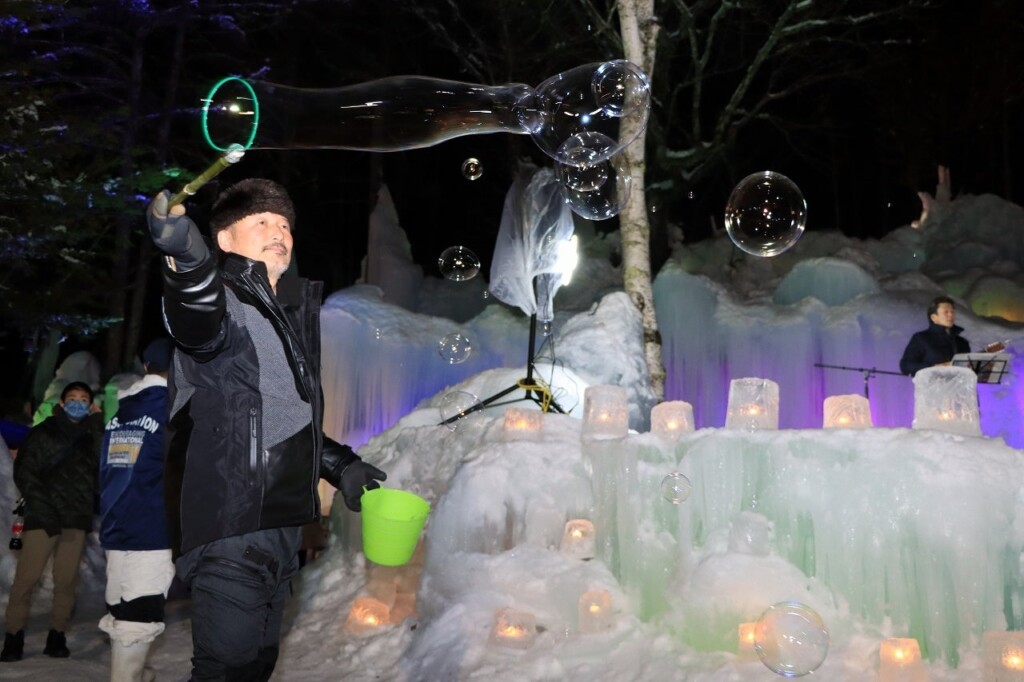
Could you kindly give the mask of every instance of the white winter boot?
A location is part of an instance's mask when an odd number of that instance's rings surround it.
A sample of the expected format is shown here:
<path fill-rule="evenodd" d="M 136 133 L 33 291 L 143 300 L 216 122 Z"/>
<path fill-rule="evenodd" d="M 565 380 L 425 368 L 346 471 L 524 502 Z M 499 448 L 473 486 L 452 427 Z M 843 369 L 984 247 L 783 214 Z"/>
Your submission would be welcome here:
<path fill-rule="evenodd" d="M 111 682 L 143 682 L 144 676 L 145 663 L 151 642 L 137 642 L 130 644 L 125 644 L 112 639 L 111 644 L 112 661 L 111 666 Z"/>

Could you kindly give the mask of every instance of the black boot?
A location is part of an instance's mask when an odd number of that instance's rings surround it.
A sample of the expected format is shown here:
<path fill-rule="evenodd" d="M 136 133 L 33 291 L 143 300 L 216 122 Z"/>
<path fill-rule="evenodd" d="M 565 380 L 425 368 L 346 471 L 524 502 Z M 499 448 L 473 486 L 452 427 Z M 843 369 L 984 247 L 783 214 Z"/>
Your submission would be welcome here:
<path fill-rule="evenodd" d="M 0 652 L 0 662 L 10 662 L 19 661 L 23 658 L 24 638 L 24 630 L 19 630 L 16 634 L 6 633 L 2 652 Z"/>
<path fill-rule="evenodd" d="M 66 645 L 66 638 L 64 632 L 59 632 L 55 630 L 51 629 L 48 634 L 46 645 L 43 653 L 51 657 L 58 658 L 64 658 L 69 657 L 70 652 Z"/>

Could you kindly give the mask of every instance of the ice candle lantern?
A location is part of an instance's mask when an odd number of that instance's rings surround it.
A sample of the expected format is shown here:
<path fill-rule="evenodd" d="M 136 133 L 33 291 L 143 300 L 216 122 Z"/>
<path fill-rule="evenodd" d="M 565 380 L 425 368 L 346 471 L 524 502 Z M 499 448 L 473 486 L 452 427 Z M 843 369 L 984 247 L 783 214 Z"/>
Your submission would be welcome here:
<path fill-rule="evenodd" d="M 371 597 L 357 597 L 345 621 L 344 630 L 352 634 L 359 634 L 374 630 L 389 622 L 390 615 L 388 606 L 379 600 Z"/>
<path fill-rule="evenodd" d="M 536 636 L 536 623 L 533 614 L 508 608 L 503 608 L 496 610 L 490 637 L 491 642 L 506 647 L 520 649 L 527 649 L 531 647 Z"/>
<path fill-rule="evenodd" d="M 742 661 L 753 661 L 758 660 L 758 656 L 754 648 L 756 622 L 745 622 L 738 625 L 738 659 Z"/>
<path fill-rule="evenodd" d="M 584 411 L 582 432 L 584 436 L 600 438 L 613 438 L 626 436 L 628 432 L 628 402 L 626 389 L 622 387 L 605 385 L 587 387 L 584 392 Z"/>
<path fill-rule="evenodd" d="M 873 426 L 870 410 L 870 404 L 867 398 L 856 394 L 850 394 L 826 397 L 824 404 L 824 411 L 823 428 L 869 428 Z"/>
<path fill-rule="evenodd" d="M 1024 631 L 988 631 L 983 634 L 983 682 L 1024 682 Z"/>
<path fill-rule="evenodd" d="M 919 370 L 914 376 L 914 414 L 912 429 L 930 429 L 964 435 L 981 436 L 977 390 L 977 377 L 973 371 L 965 367 L 936 366 Z"/>
<path fill-rule="evenodd" d="M 929 677 L 923 663 L 918 641 L 913 638 L 897 638 L 893 637 L 882 641 L 879 654 L 880 660 L 878 682 L 928 682 Z"/>
<path fill-rule="evenodd" d="M 750 431 L 778 429 L 779 413 L 779 388 L 777 383 L 768 379 L 758 378 L 740 378 L 731 381 L 728 399 L 728 407 L 725 427 Z"/>
<path fill-rule="evenodd" d="M 606 589 L 598 589 L 585 592 L 579 599 L 579 631 L 584 634 L 591 634 L 603 632 L 611 628 L 612 624 L 611 597 Z"/>
<path fill-rule="evenodd" d="M 503 431 L 503 436 L 505 441 L 520 440 L 529 440 L 538 438 L 543 430 L 544 418 L 544 412 L 534 409 L 518 408 L 511 407 L 506 408 Z"/>
<path fill-rule="evenodd" d="M 560 546 L 560 553 L 579 559 L 592 559 L 595 555 L 595 528 L 591 521 L 584 519 L 574 519 L 566 522 Z"/>
<path fill-rule="evenodd" d="M 693 431 L 693 410 L 692 405 L 684 401 L 667 401 L 654 406 L 651 412 L 651 432 L 672 441 L 678 440 L 681 434 Z"/>

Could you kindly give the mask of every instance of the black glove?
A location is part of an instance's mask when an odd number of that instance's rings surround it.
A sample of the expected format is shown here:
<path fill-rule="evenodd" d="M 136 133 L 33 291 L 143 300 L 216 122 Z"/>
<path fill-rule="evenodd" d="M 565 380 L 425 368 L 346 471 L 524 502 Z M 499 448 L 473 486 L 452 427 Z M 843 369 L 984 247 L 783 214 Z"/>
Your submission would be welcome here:
<path fill-rule="evenodd" d="M 154 244 L 160 251 L 174 259 L 180 271 L 187 271 L 193 269 L 205 261 L 209 256 L 209 250 L 196 225 L 184 212 L 184 208 L 179 212 L 169 214 L 168 207 L 170 192 L 164 189 L 151 203 L 146 214 L 151 237 Z"/>
<path fill-rule="evenodd" d="M 384 481 L 388 477 L 385 473 L 376 467 L 361 460 L 356 460 L 347 466 L 341 474 L 339 486 L 344 498 L 346 506 L 352 511 L 357 512 L 361 510 L 361 497 L 364 492 L 364 486 L 368 491 L 380 487 L 378 481 Z"/>

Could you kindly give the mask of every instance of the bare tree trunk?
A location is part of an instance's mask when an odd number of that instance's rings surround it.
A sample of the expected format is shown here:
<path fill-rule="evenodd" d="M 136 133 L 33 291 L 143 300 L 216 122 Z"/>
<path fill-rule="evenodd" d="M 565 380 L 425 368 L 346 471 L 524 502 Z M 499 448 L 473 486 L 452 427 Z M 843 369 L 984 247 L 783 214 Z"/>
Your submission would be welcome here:
<path fill-rule="evenodd" d="M 126 368 L 131 366 L 140 345 L 140 338 L 144 320 L 149 279 L 154 252 L 152 243 L 147 237 L 139 240 L 136 268 L 129 313 L 129 323 L 121 355 L 121 366 Z M 174 50 L 169 74 L 165 86 L 163 112 L 157 139 L 157 154 L 159 163 L 165 165 L 168 159 L 170 146 L 170 128 L 175 106 L 183 63 L 186 29 L 189 19 L 189 15 L 183 12 L 178 15 L 176 20 Z"/>
<path fill-rule="evenodd" d="M 130 269 L 132 254 L 132 217 L 122 212 L 116 220 L 113 243 L 114 253 L 112 285 L 108 301 L 108 314 L 114 318 L 122 318 L 121 322 L 111 326 L 107 334 L 104 360 L 102 364 L 104 378 L 122 369 L 121 360 L 125 351 L 127 331 L 139 321 L 129 318 L 128 301 L 128 292 L 130 284 Z M 121 140 L 121 176 L 127 180 L 135 169 L 132 153 L 136 140 L 136 129 L 142 79 L 142 70 L 144 57 L 142 32 L 136 28 L 133 32 L 132 47 L 127 99 L 128 107 Z M 122 186 L 122 192 L 129 191 Z"/>
<path fill-rule="evenodd" d="M 620 216 L 620 232 L 622 248 L 624 285 L 625 290 L 642 315 L 644 354 L 652 388 L 657 398 L 664 398 L 665 373 L 660 333 L 657 326 L 653 296 L 650 250 L 650 226 L 647 213 L 644 181 L 646 165 L 645 156 L 645 133 L 641 132 L 637 140 L 622 151 L 631 169 L 632 187 L 629 199 Z M 616 0 L 625 58 L 638 66 L 650 77 L 653 71 L 656 44 L 659 28 L 653 13 L 654 0 Z M 627 139 L 638 132 L 624 120 L 620 135 Z"/>

